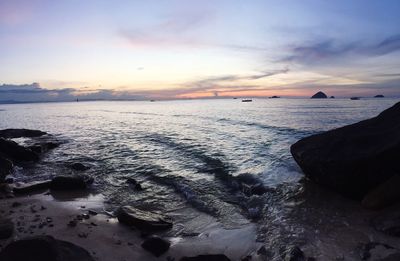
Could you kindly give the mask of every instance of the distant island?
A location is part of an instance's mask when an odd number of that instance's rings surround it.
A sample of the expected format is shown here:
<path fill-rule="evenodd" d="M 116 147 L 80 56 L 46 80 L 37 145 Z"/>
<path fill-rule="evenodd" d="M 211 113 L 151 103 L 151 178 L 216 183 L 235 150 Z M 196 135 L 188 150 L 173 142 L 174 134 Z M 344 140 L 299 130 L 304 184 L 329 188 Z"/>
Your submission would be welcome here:
<path fill-rule="evenodd" d="M 327 98 L 327 95 L 321 91 L 318 92 L 311 97 L 313 99 L 322 99 Z"/>

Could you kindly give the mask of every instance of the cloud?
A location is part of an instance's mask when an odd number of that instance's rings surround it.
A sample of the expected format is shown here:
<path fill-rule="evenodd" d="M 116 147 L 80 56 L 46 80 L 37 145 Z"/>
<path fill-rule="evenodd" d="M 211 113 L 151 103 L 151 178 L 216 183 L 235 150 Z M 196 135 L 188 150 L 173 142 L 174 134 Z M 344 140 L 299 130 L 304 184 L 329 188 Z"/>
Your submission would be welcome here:
<path fill-rule="evenodd" d="M 364 44 L 362 41 L 342 44 L 332 40 L 326 40 L 308 44 L 304 44 L 292 47 L 289 52 L 292 53 L 280 60 L 282 62 L 290 62 L 302 64 L 316 64 L 328 62 L 332 62 L 332 60 L 338 60 L 345 57 L 356 56 L 374 57 L 389 54 L 400 50 L 400 34 L 398 35 L 394 35 L 386 38 L 377 43 L 369 44 Z"/>

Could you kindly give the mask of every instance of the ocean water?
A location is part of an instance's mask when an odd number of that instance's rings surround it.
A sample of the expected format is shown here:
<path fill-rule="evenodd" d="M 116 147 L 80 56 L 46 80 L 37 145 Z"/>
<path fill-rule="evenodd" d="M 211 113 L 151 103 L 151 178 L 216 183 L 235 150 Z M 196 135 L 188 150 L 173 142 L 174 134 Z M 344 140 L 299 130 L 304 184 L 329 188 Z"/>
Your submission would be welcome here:
<path fill-rule="evenodd" d="M 308 99 L 283 99 L 255 99 L 250 103 L 243 103 L 238 99 L 159 101 L 154 102 L 137 101 L 22 104 L 0 105 L 0 128 L 24 128 L 39 129 L 54 135 L 65 143 L 51 152 L 32 170 L 19 168 L 16 175 L 18 180 L 26 181 L 46 178 L 63 173 L 72 172 L 64 165 L 69 162 L 80 162 L 91 166 L 87 173 L 95 178 L 95 191 L 104 195 L 107 210 L 113 210 L 120 205 L 128 204 L 169 213 L 179 224 L 170 233 L 176 236 L 200 232 L 210 218 L 228 230 L 251 223 L 256 224 L 258 231 L 255 240 L 272 244 L 276 241 L 292 242 L 307 234 L 307 228 L 301 220 L 309 220 L 306 211 L 301 213 L 296 209 L 305 199 L 295 199 L 304 188 L 301 171 L 290 155 L 289 146 L 303 137 L 372 117 L 396 103 L 397 99 L 363 99 L 356 101 L 345 99 L 312 100 Z M 246 187 L 261 183 L 265 193 L 257 196 L 246 192 Z M 142 184 L 144 190 L 139 192 L 126 182 L 126 178 L 134 178 Z"/>

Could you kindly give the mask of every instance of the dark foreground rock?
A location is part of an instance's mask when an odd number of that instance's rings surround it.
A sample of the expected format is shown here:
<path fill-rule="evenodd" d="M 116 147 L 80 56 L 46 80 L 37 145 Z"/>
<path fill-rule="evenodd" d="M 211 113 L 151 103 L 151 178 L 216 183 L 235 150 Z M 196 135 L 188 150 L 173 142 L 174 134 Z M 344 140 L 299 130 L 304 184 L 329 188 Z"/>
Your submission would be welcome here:
<path fill-rule="evenodd" d="M 327 98 L 327 95 L 321 91 L 318 92 L 311 97 L 313 99 Z"/>
<path fill-rule="evenodd" d="M 0 156 L 0 183 L 3 182 L 4 182 L 6 176 L 10 174 L 12 174 L 11 173 L 13 169 L 13 163 L 9 160 Z"/>
<path fill-rule="evenodd" d="M 146 250 L 150 252 L 156 256 L 157 257 L 161 256 L 164 253 L 168 250 L 170 246 L 170 242 L 168 242 L 168 241 L 156 236 L 151 236 L 144 241 L 141 246 Z"/>
<path fill-rule="evenodd" d="M 373 209 L 380 209 L 387 206 L 400 201 L 400 175 L 395 174 L 390 178 L 381 184 L 377 187 L 373 189 L 363 198 L 362 202 L 362 206 L 366 208 Z"/>
<path fill-rule="evenodd" d="M 200 255 L 192 257 L 183 257 L 179 260 L 182 261 L 230 261 L 230 259 L 224 255 L 222 254 L 217 254 L 213 255 Z"/>
<path fill-rule="evenodd" d="M 13 222 L 9 219 L 3 218 L 0 217 L 0 239 L 6 239 L 12 236 L 12 235 L 14 231 L 14 226 Z"/>
<path fill-rule="evenodd" d="M 372 219 L 372 224 L 374 228 L 378 231 L 394 237 L 400 237 L 400 210 L 396 209 L 398 210 L 390 210 L 380 214 Z"/>
<path fill-rule="evenodd" d="M 396 261 L 400 260 L 400 251 L 397 249 L 389 245 L 377 242 L 370 242 L 361 247 L 360 256 L 362 261 L 363 260 L 385 261 Z"/>
<path fill-rule="evenodd" d="M 153 231 L 170 229 L 173 225 L 170 218 L 164 215 L 157 213 L 146 211 L 141 210 L 130 206 L 124 206 L 119 208 L 117 212 L 116 212 L 119 222 L 127 225 L 132 226 L 139 230 L 146 231 Z"/>
<path fill-rule="evenodd" d="M 90 169 L 90 167 L 85 165 L 81 163 L 74 163 L 69 166 L 74 170 L 80 171 L 84 171 Z"/>
<path fill-rule="evenodd" d="M 58 176 L 53 178 L 50 183 L 50 189 L 55 190 L 72 190 L 85 189 L 89 187 L 93 182 L 93 178 L 86 175 L 76 175 L 72 176 Z"/>
<path fill-rule="evenodd" d="M 292 246 L 294 247 L 290 247 L 283 253 L 282 257 L 284 261 L 306 261 L 305 256 L 302 250 L 297 246 Z"/>
<path fill-rule="evenodd" d="M 81 247 L 65 241 L 57 240 L 50 236 L 37 236 L 29 238 L 23 239 L 11 243 L 4 248 L 0 253 L 0 260 L 5 261 L 73 261 L 94 261 L 89 252 Z"/>
<path fill-rule="evenodd" d="M 1 156 L 10 160 L 15 161 L 36 161 L 39 159 L 38 155 L 31 150 L 22 146 L 11 140 L 7 140 L 3 138 L 0 138 L 0 156 Z"/>
<path fill-rule="evenodd" d="M 21 129 L 3 129 L 5 130 L 0 130 L 0 137 L 8 139 L 12 138 L 31 137 L 39 137 L 44 135 L 48 133 L 39 130 Z"/>
<path fill-rule="evenodd" d="M 44 190 L 49 188 L 51 183 L 51 180 L 45 180 L 43 181 L 36 181 L 25 183 L 16 183 L 13 188 L 13 192 L 17 194 L 25 194 L 32 193 L 36 192 L 40 190 Z"/>
<path fill-rule="evenodd" d="M 358 199 L 362 199 L 369 191 L 375 188 L 390 178 L 396 173 L 400 174 L 400 166 L 398 163 L 400 159 L 400 102 L 384 111 L 376 117 L 350 125 L 305 138 L 297 142 L 291 146 L 291 153 L 307 177 L 317 183 L 331 188 L 347 196 Z"/>

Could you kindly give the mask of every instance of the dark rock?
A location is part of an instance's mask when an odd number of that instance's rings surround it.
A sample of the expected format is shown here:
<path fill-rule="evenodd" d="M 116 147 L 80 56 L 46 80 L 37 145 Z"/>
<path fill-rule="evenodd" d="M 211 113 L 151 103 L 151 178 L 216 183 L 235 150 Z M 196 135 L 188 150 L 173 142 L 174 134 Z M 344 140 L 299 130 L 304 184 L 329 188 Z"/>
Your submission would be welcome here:
<path fill-rule="evenodd" d="M 334 99 L 336 97 L 334 96 L 330 96 L 331 99 Z"/>
<path fill-rule="evenodd" d="M 386 181 L 381 184 L 377 187 L 368 192 L 362 201 L 362 206 L 371 209 L 380 209 L 390 205 L 400 200 L 400 175 L 395 174 L 390 178 Z"/>
<path fill-rule="evenodd" d="M 76 175 L 74 176 L 59 176 L 55 177 L 51 180 L 50 187 L 53 190 L 67 190 L 84 189 L 88 188 L 88 186 L 94 182 L 93 178 L 86 175 Z"/>
<path fill-rule="evenodd" d="M 11 173 L 13 169 L 13 163 L 9 160 L 0 156 L 0 183 L 4 182 L 7 175 L 11 174 Z"/>
<path fill-rule="evenodd" d="M 140 230 L 148 231 L 163 230 L 170 229 L 173 225 L 169 217 L 161 214 L 142 210 L 129 206 L 124 206 L 119 208 L 116 214 L 119 221 L 120 222 L 127 225 L 132 226 Z"/>
<path fill-rule="evenodd" d="M 81 247 L 66 241 L 57 240 L 50 236 L 34 236 L 36 237 L 27 238 L 12 242 L 3 249 L 0 253 L 0 260 L 5 261 L 58 261 L 94 261 L 89 252 Z"/>
<path fill-rule="evenodd" d="M 360 97 L 352 97 L 349 99 L 354 100 L 360 100 Z"/>
<path fill-rule="evenodd" d="M 400 237 L 400 211 L 398 210 L 392 211 L 394 210 L 392 210 L 382 213 L 374 218 L 373 217 L 372 224 L 372 225 L 375 229 L 376 230 L 395 237 Z"/>
<path fill-rule="evenodd" d="M 70 165 L 71 168 L 78 171 L 84 171 L 90 169 L 90 167 L 88 166 L 86 166 L 81 163 L 74 163 Z"/>
<path fill-rule="evenodd" d="M 21 161 L 36 161 L 39 159 L 38 155 L 31 150 L 20 145 L 13 141 L 0 138 L 0 156 L 4 156 L 2 157 L 7 158 L 10 160 Z"/>
<path fill-rule="evenodd" d="M 41 190 L 45 190 L 49 188 L 50 186 L 51 181 L 49 180 L 45 180 L 43 181 L 37 181 L 25 183 L 16 183 L 13 188 L 13 192 L 17 194 L 23 194 L 36 192 Z"/>
<path fill-rule="evenodd" d="M 318 92 L 311 97 L 313 99 L 327 98 L 327 95 L 321 91 Z"/>
<path fill-rule="evenodd" d="M 128 184 L 134 185 L 138 184 L 137 180 L 133 178 L 127 178 L 126 181 Z"/>
<path fill-rule="evenodd" d="M 98 213 L 97 212 L 93 210 L 90 210 L 87 212 L 91 215 L 97 215 Z"/>
<path fill-rule="evenodd" d="M 183 257 L 179 260 L 182 261 L 230 261 L 230 259 L 224 255 L 222 254 L 216 254 L 212 255 L 200 255 L 192 257 Z"/>
<path fill-rule="evenodd" d="M 384 95 L 380 95 L 382 94 L 374 96 L 374 98 L 384 98 Z"/>
<path fill-rule="evenodd" d="M 369 260 L 390 261 L 395 261 L 400 260 L 400 254 L 399 250 L 393 247 L 386 244 L 375 242 L 370 242 L 361 247 L 360 256 L 362 261 L 363 260 Z"/>
<path fill-rule="evenodd" d="M 280 98 L 280 96 L 274 96 L 276 95 L 269 97 L 269 98 L 273 99 Z"/>
<path fill-rule="evenodd" d="M 303 251 L 297 246 L 295 246 L 290 248 L 285 252 L 284 259 L 283 257 L 284 261 L 305 261 L 305 257 Z"/>
<path fill-rule="evenodd" d="M 156 256 L 157 257 L 161 256 L 164 253 L 168 250 L 170 246 L 170 242 L 168 242 L 168 241 L 156 236 L 153 236 L 148 238 L 140 245 L 146 250 L 150 252 Z"/>
<path fill-rule="evenodd" d="M 319 184 L 329 187 L 345 195 L 353 198 L 362 199 L 367 192 L 389 179 L 393 174 L 400 172 L 399 162 L 400 148 L 400 103 L 397 104 L 381 113 L 376 117 L 343 127 L 305 138 L 297 142 L 291 146 L 291 152 L 294 158 L 308 178 Z"/>
<path fill-rule="evenodd" d="M 31 137 L 38 137 L 47 134 L 46 132 L 43 132 L 39 130 L 21 129 L 3 129 L 5 130 L 0 130 L 0 137 L 8 139 L 12 138 Z"/>
<path fill-rule="evenodd" d="M 12 236 L 12 235 L 14 231 L 14 223 L 9 219 L 1 218 L 0 216 L 0 240 L 2 239 L 6 239 Z M 1 258 L 0 260 L 2 260 Z"/>

